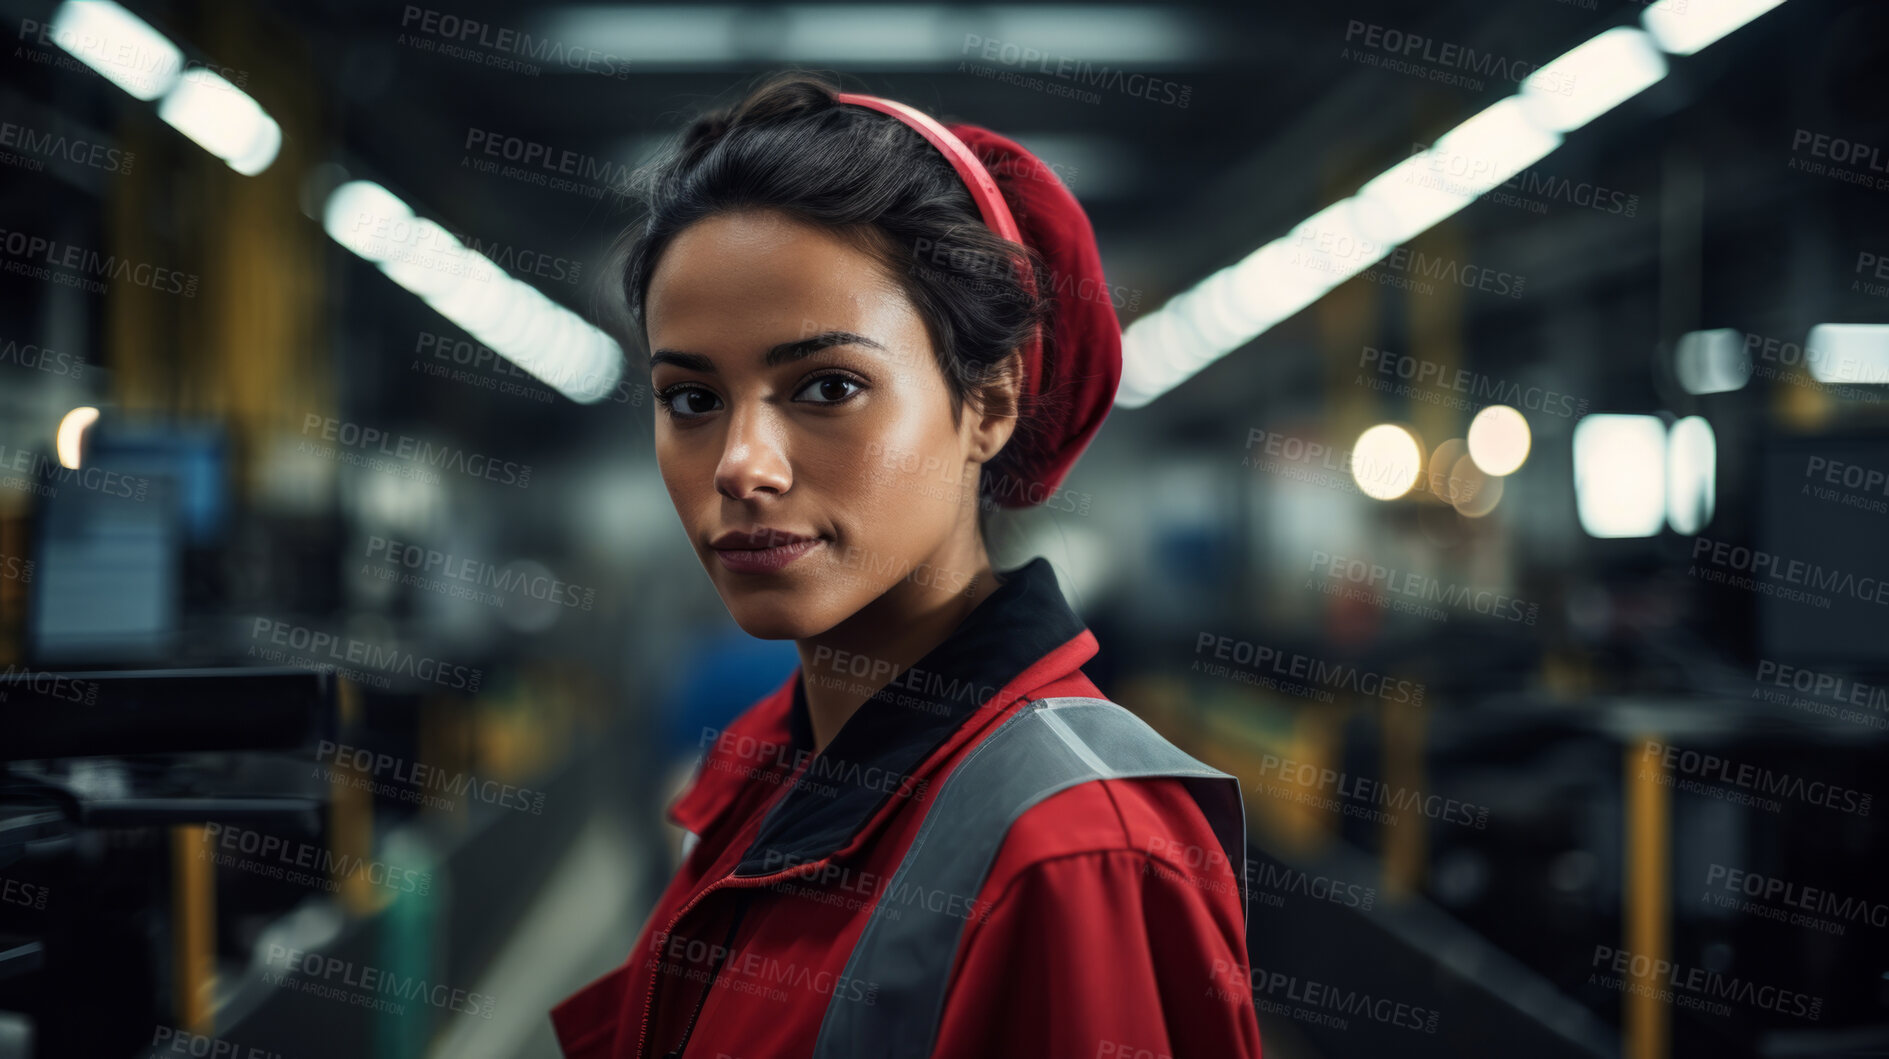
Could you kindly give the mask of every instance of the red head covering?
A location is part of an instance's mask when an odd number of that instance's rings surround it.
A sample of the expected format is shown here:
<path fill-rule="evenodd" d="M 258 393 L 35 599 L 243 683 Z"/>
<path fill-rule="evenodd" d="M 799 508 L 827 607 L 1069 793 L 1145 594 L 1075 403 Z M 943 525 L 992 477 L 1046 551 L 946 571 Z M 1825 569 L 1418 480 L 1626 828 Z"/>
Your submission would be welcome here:
<path fill-rule="evenodd" d="M 974 125 L 944 125 L 906 104 L 869 95 L 840 93 L 837 100 L 885 112 L 916 130 L 943 153 L 964 180 L 987 225 L 1001 237 L 1037 250 L 1046 264 L 1053 287 L 1053 346 L 1058 357 L 1059 402 L 1040 410 L 1047 442 L 1040 465 L 1016 468 L 1021 482 L 1005 483 L 995 500 L 1004 507 L 1029 507 L 1048 499 L 1084 450 L 1113 405 L 1122 373 L 1121 331 L 1106 284 L 1092 227 L 1082 207 L 1049 167 L 1012 140 Z M 1034 338 L 1023 347 L 1025 399 L 1036 396 L 1041 376 L 1041 342 Z M 1033 286 L 1033 278 L 1025 271 L 1024 282 Z"/>

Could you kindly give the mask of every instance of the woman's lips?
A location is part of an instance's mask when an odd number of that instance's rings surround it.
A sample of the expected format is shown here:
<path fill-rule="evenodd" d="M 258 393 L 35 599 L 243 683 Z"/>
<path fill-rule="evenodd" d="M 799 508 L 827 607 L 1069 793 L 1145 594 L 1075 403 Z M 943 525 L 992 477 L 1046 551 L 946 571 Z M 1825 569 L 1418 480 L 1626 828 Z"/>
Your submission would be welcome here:
<path fill-rule="evenodd" d="M 743 573 L 762 573 L 778 571 L 824 543 L 824 539 L 816 538 L 765 548 L 750 549 L 736 548 L 716 548 L 715 552 L 725 567 L 731 571 Z"/>

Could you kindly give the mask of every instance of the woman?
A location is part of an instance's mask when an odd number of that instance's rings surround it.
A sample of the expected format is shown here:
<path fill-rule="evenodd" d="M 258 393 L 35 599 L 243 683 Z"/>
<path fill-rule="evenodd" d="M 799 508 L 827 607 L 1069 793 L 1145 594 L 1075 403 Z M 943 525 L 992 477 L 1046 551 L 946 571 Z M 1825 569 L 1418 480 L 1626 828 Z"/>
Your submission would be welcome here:
<path fill-rule="evenodd" d="M 905 106 L 792 73 L 767 80 L 732 109 L 698 118 L 652 179 L 648 220 L 627 244 L 624 295 L 650 352 L 657 460 L 684 529 L 733 619 L 752 636 L 795 640 L 802 665 L 720 734 L 669 816 L 689 832 L 684 859 L 624 965 L 558 1005 L 551 1018 L 569 1057 L 1002 1056 L 1258 1056 L 1244 940 L 1243 831 L 1237 783 L 1180 752 L 1098 691 L 1079 669 L 1097 642 L 1066 605 L 1045 559 L 993 571 L 978 514 L 985 506 L 1059 505 L 1056 488 L 1109 409 L 1121 371 L 1120 336 L 1086 215 L 1044 165 L 1011 141 L 974 126 L 943 127 Z"/>

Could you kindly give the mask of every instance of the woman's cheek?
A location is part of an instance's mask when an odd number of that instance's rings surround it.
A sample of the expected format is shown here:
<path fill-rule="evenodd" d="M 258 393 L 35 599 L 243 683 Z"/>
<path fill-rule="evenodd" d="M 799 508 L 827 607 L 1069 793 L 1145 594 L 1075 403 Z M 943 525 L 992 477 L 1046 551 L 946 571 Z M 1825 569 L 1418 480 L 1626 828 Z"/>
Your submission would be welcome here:
<path fill-rule="evenodd" d="M 683 447 L 667 442 L 659 442 L 656 448 L 657 466 L 666 490 L 679 514 L 687 515 L 700 495 L 713 489 L 713 467 L 703 468 L 700 460 Z"/>

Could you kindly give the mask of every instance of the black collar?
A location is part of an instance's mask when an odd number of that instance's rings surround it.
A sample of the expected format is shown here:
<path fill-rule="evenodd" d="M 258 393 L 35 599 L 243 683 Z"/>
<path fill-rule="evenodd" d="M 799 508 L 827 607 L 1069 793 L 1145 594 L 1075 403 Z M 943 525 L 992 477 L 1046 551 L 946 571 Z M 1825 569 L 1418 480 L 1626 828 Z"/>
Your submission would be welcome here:
<path fill-rule="evenodd" d="M 824 751 L 809 762 L 792 789 L 772 808 L 734 874 L 749 876 L 772 874 L 796 864 L 822 859 L 843 848 L 892 796 L 914 792 L 913 772 L 980 707 L 1025 670 L 1086 628 L 1065 601 L 1048 560 L 1038 556 L 1014 571 L 1000 573 L 1000 585 L 965 617 L 947 638 L 867 700 L 839 730 Z M 789 722 L 795 753 L 811 754 L 813 740 L 804 690 L 805 672 L 797 671 Z"/>

